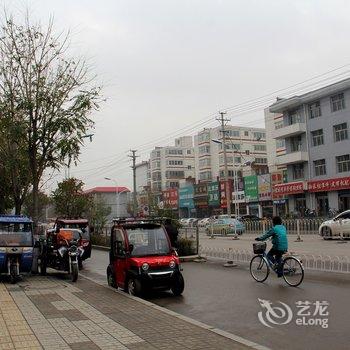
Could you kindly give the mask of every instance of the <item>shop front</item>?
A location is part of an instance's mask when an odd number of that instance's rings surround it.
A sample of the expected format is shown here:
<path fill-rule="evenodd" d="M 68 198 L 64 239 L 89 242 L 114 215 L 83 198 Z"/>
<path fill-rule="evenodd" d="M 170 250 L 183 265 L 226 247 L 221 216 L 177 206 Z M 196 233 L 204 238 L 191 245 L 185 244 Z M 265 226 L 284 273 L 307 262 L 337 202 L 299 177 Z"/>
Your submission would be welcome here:
<path fill-rule="evenodd" d="M 283 217 L 287 216 L 289 212 L 288 203 L 288 199 L 286 196 L 276 193 L 274 189 L 274 186 L 280 184 L 287 183 L 286 172 L 284 171 L 277 171 L 279 172 L 275 172 L 271 173 L 271 194 L 273 206 L 273 215 L 277 215 Z"/>
<path fill-rule="evenodd" d="M 277 184 L 273 186 L 273 195 L 278 196 L 284 197 L 288 196 L 289 206 L 290 211 L 285 214 L 294 217 L 300 217 L 304 216 L 306 208 L 306 197 L 305 193 L 306 187 L 306 183 L 302 181 L 298 182 L 291 182 L 287 183 Z"/>
<path fill-rule="evenodd" d="M 179 217 L 182 218 L 189 218 L 195 216 L 194 194 L 194 187 L 193 185 L 190 185 L 179 188 Z"/>
<path fill-rule="evenodd" d="M 208 203 L 208 188 L 206 183 L 200 183 L 194 185 L 194 203 L 196 210 L 197 218 L 204 218 L 209 216 L 210 214 Z"/>
<path fill-rule="evenodd" d="M 262 217 L 261 205 L 259 203 L 258 181 L 258 177 L 255 175 L 250 175 L 252 176 L 248 176 L 244 177 L 244 189 L 246 205 L 247 210 L 247 214 L 251 215 L 255 215 L 259 217 Z"/>
<path fill-rule="evenodd" d="M 317 206 L 317 210 L 324 215 L 328 214 L 329 209 L 343 211 L 350 209 L 350 177 L 343 177 L 341 178 L 336 178 L 321 180 L 312 181 L 308 181 L 308 191 L 311 193 L 315 193 L 316 202 Z"/>
<path fill-rule="evenodd" d="M 259 202 L 261 206 L 261 209 L 262 217 L 266 217 L 271 218 L 273 215 L 272 190 L 271 192 L 271 178 L 270 174 L 265 174 L 261 175 L 258 175 L 258 192 Z"/>

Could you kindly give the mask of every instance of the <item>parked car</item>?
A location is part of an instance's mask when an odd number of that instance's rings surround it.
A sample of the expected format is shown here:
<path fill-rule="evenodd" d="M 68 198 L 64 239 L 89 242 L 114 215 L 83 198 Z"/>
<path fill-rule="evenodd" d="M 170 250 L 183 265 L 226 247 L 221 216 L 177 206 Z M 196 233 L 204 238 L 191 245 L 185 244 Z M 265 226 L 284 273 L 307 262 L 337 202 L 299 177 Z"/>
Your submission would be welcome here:
<path fill-rule="evenodd" d="M 206 218 L 199 220 L 197 224 L 198 227 L 203 227 L 201 228 L 205 227 L 210 224 L 211 219 L 209 218 Z"/>
<path fill-rule="evenodd" d="M 263 220 L 256 215 L 244 214 L 246 215 L 241 215 L 240 220 L 244 222 L 245 221 L 258 221 Z"/>
<path fill-rule="evenodd" d="M 181 271 L 179 258 L 175 250 L 171 248 L 170 240 L 164 227 L 159 222 L 153 221 L 135 221 L 123 222 L 115 221 L 111 231 L 109 262 L 107 269 L 107 280 L 109 285 L 115 288 L 120 288 L 132 295 L 140 295 L 147 291 L 155 289 L 160 290 L 171 290 L 174 295 L 181 295 L 184 289 L 184 280 Z"/>
<path fill-rule="evenodd" d="M 220 218 L 211 223 L 211 225 L 206 228 L 206 233 L 207 235 L 216 234 L 224 235 L 236 233 L 240 235 L 245 231 L 245 227 L 243 223 L 236 219 L 228 218 L 224 218 L 220 219 Z"/>
<path fill-rule="evenodd" d="M 326 241 L 326 239 L 330 239 L 334 237 L 341 237 L 341 230 L 343 234 L 343 237 L 350 238 L 350 209 L 339 214 L 332 219 L 325 221 L 320 225 L 319 229 L 319 233 Z"/>

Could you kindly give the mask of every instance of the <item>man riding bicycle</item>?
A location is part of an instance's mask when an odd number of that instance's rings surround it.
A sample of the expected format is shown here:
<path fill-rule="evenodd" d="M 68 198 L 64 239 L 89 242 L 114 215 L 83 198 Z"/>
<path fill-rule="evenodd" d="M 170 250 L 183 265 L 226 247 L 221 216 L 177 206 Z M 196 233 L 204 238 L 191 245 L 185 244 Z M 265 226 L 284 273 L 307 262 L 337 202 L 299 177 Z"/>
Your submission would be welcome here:
<path fill-rule="evenodd" d="M 281 259 L 284 253 L 288 252 L 288 243 L 287 232 L 286 227 L 282 224 L 282 220 L 279 216 L 273 217 L 273 227 L 264 234 L 260 236 L 255 239 L 257 241 L 264 241 L 270 237 L 272 237 L 272 249 L 268 252 L 267 257 L 273 264 L 277 264 L 277 271 L 278 277 L 282 277 L 281 264 Z"/>

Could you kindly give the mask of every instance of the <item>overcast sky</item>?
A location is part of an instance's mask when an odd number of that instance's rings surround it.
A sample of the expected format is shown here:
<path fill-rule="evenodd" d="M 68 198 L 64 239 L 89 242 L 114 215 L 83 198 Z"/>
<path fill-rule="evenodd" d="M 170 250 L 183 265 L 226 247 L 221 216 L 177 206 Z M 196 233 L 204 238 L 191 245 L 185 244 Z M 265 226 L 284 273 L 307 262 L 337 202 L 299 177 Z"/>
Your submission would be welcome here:
<path fill-rule="evenodd" d="M 30 0 L 5 1 L 9 10 L 20 12 L 28 5 L 34 18 L 45 22 L 50 15 L 54 15 L 57 32 L 67 29 L 72 31 L 72 43 L 77 54 L 86 56 L 95 68 L 99 82 L 103 84 L 106 101 L 99 112 L 93 115 L 96 125 L 94 140 L 82 150 L 81 163 L 77 168 L 71 169 L 71 174 L 83 180 L 88 187 L 110 185 L 105 176 L 116 179 L 120 185 L 131 186 L 132 180 L 127 153 L 128 149 L 135 148 L 141 151 L 141 160 L 146 159 L 151 146 L 173 144 L 174 135 L 192 134 L 205 126 L 217 125 L 213 115 L 218 111 L 265 95 L 350 63 L 349 35 L 350 31 L 350 2 L 345 0 L 290 0 L 173 0 Z M 263 105 L 270 102 L 263 100 L 234 109 L 228 114 L 234 125 L 263 126 Z M 348 66 L 322 77 L 323 81 L 339 74 L 339 79 L 350 75 Z M 64 169 L 61 174 L 48 184 L 51 189 L 64 175 Z M 283 96 L 282 92 L 270 96 Z M 312 80 L 309 85 L 317 83 Z"/>

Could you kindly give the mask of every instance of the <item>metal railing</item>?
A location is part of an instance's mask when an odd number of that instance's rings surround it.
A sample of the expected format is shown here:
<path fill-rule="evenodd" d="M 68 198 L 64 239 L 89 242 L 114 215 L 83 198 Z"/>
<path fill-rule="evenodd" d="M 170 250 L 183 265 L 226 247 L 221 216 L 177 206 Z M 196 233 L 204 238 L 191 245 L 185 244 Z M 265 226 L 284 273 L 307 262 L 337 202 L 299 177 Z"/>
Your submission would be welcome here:
<path fill-rule="evenodd" d="M 335 256 L 316 254 L 297 254 L 289 253 L 299 258 L 302 262 L 305 269 L 308 270 L 332 272 L 350 273 L 350 257 L 344 256 Z M 232 261 L 240 263 L 249 263 L 254 255 L 253 251 L 242 249 L 224 248 L 199 246 L 199 257 L 216 259 L 226 261 Z"/>

